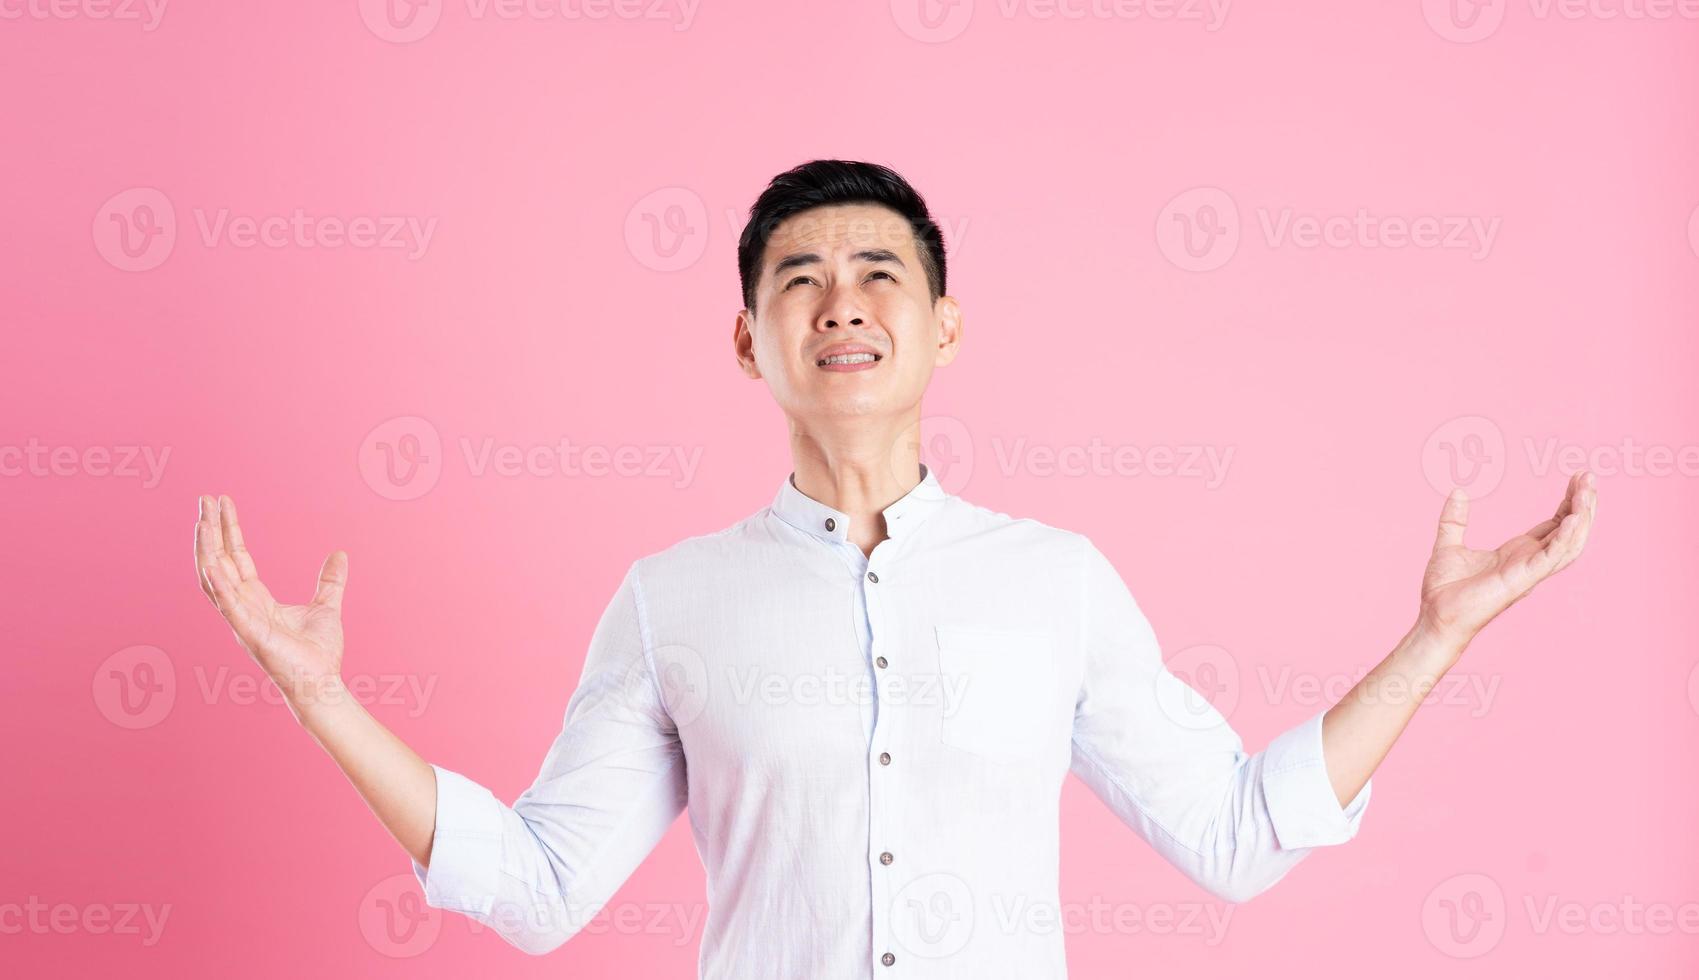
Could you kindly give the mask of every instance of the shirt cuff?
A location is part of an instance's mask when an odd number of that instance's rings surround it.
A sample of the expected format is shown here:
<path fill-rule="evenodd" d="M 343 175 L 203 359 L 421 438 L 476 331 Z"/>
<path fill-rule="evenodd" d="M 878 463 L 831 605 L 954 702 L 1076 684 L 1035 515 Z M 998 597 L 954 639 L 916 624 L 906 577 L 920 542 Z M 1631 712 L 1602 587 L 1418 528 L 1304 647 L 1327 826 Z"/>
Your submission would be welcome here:
<path fill-rule="evenodd" d="M 477 915 L 488 915 L 493 906 L 500 878 L 503 828 L 502 805 L 485 787 L 457 773 L 432 764 L 436 777 L 435 827 L 429 869 L 410 861 L 428 906 Z"/>
<path fill-rule="evenodd" d="M 1265 750 L 1262 781 L 1265 800 L 1278 842 L 1284 850 L 1339 844 L 1355 837 L 1371 795 L 1372 780 L 1368 781 L 1348 804 L 1341 808 L 1328 776 L 1323 753 L 1322 725 L 1325 709 L 1276 737 Z"/>

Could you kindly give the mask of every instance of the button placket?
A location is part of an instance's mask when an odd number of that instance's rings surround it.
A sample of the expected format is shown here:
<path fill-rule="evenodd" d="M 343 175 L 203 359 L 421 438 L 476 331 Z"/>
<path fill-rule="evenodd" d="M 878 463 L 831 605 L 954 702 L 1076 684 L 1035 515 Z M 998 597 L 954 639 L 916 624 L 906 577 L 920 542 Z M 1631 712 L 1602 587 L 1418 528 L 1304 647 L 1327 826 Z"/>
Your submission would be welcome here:
<path fill-rule="evenodd" d="M 868 858 L 873 872 L 871 886 L 874 949 L 881 952 L 878 961 L 886 967 L 895 964 L 890 918 L 895 886 L 891 874 L 881 872 L 893 862 L 896 828 L 895 814 L 901 809 L 901 802 L 893 795 L 890 783 L 892 773 L 887 769 L 893 756 L 887 750 L 874 753 L 873 747 L 891 745 L 901 728 L 900 707 L 888 704 L 885 696 L 887 657 L 877 651 L 884 649 L 886 632 L 880 628 L 883 605 L 883 590 L 876 587 L 881 577 L 870 567 L 866 567 L 859 586 L 869 631 L 869 652 L 875 652 L 872 676 L 876 711 L 869 756 L 869 821 Z M 890 551 L 886 541 L 874 548 Z"/>

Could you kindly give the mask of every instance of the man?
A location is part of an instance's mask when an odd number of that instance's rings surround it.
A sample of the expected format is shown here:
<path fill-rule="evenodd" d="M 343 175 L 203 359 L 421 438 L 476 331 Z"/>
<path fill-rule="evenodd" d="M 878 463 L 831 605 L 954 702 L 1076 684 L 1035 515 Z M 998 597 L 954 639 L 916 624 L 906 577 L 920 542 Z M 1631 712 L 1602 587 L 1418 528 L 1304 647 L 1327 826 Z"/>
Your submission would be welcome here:
<path fill-rule="evenodd" d="M 468 777 L 424 762 L 340 688 L 345 553 L 331 554 L 308 606 L 279 606 L 258 579 L 230 498 L 201 497 L 195 547 L 201 587 L 412 860 L 429 905 L 471 915 L 528 953 L 548 953 L 584 927 L 686 807 L 711 894 L 699 964 L 702 978 L 1064 977 L 1062 935 L 994 915 L 1015 900 L 1057 906 L 1059 788 L 1071 770 L 1167 860 L 1219 898 L 1243 902 L 1274 884 L 1315 848 L 1351 840 L 1370 797 L 1370 777 L 1431 687 L 1489 620 L 1580 554 L 1597 507 L 1592 475 L 1577 474 L 1554 515 L 1491 552 L 1462 544 L 1468 504 L 1460 493 L 1445 501 L 1414 624 L 1350 695 L 1248 755 L 1227 722 L 1164 667 L 1152 629 L 1106 557 L 1083 535 L 980 508 L 944 491 L 919 455 L 921 399 L 934 370 L 955 358 L 963 338 L 961 305 L 946 293 L 944 245 L 922 199 L 897 173 L 871 164 L 821 159 L 777 176 L 756 202 L 738 248 L 744 307 L 735 318 L 734 352 L 745 375 L 764 380 L 788 420 L 793 466 L 768 506 L 723 531 L 694 537 L 632 563 L 593 633 L 581 680 L 535 782 L 510 808 Z M 1404 700 L 1356 696 L 1398 684 L 1412 693 Z"/>

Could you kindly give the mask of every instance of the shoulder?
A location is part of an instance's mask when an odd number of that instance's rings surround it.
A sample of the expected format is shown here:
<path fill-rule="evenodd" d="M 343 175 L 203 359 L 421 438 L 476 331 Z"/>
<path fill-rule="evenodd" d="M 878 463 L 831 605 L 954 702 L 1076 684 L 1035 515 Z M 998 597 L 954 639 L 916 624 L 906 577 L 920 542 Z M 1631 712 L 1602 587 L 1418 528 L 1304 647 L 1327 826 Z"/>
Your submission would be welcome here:
<path fill-rule="evenodd" d="M 774 535 L 767 519 L 767 507 L 723 528 L 689 536 L 658 550 L 642 555 L 632 562 L 628 575 L 643 585 L 672 581 L 699 582 L 711 579 L 716 571 L 732 567 L 772 544 Z"/>
<path fill-rule="evenodd" d="M 938 532 L 949 542 L 969 547 L 982 547 L 988 551 L 1075 566 L 1095 548 L 1085 534 L 1032 517 L 1015 516 L 952 495 L 946 502 L 937 525 Z"/>

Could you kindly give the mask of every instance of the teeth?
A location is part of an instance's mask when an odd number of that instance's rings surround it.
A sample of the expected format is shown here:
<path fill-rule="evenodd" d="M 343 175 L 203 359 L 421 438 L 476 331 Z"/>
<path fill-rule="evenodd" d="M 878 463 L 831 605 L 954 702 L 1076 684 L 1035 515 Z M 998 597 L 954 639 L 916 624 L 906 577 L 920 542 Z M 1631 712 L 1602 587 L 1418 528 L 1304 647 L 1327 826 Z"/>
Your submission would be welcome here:
<path fill-rule="evenodd" d="M 853 354 L 835 355 L 824 359 L 818 363 L 825 364 L 843 364 L 866 363 L 871 362 L 877 359 L 875 355 L 868 353 L 857 353 Z"/>

